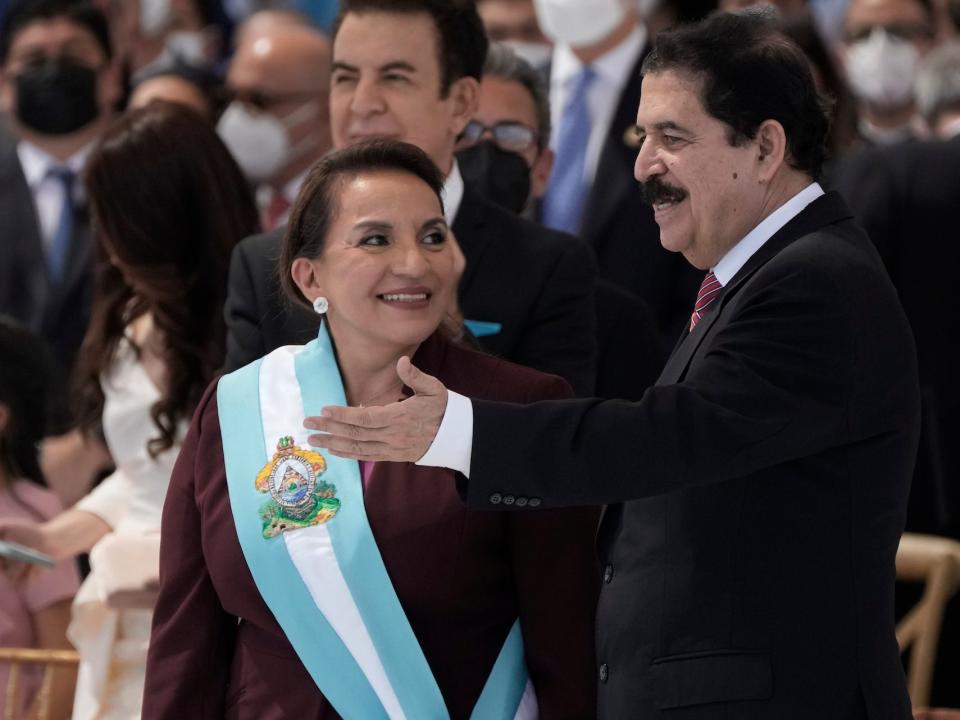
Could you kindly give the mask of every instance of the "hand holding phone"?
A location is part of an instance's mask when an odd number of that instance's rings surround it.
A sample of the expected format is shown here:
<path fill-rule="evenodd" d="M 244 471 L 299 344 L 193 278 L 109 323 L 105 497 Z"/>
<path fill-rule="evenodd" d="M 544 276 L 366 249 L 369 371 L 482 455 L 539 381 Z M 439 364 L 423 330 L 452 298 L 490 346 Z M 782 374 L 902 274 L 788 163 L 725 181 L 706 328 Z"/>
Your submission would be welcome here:
<path fill-rule="evenodd" d="M 14 542 L 0 540 L 0 556 L 8 560 L 15 562 L 39 565 L 51 568 L 55 565 L 54 559 L 47 555 L 39 552 L 28 547 Z"/>

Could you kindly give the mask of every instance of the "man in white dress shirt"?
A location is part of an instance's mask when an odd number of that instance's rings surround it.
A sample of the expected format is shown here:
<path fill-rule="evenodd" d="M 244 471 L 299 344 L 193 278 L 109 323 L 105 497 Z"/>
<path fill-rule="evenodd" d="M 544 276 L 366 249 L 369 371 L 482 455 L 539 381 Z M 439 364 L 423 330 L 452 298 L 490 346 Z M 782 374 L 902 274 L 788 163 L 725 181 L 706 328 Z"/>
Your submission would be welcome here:
<path fill-rule="evenodd" d="M 401 359 L 397 372 L 416 395 L 384 408 L 328 408 L 305 425 L 320 432 L 309 441 L 336 454 L 371 461 L 408 461 L 454 469 L 468 507 L 506 510 L 608 504 L 597 539 L 605 571 L 596 621 L 600 718 L 824 720 L 910 719 L 910 707 L 893 626 L 894 559 L 903 522 L 919 427 L 916 357 L 908 323 L 878 255 L 840 196 L 817 185 L 829 123 L 803 52 L 777 33 L 766 13 L 714 15 L 703 23 L 662 34 L 647 61 L 636 124 L 641 143 L 635 172 L 655 210 L 663 245 L 706 273 L 683 335 L 655 386 L 638 402 L 579 400 L 516 406 L 463 399 Z"/>
<path fill-rule="evenodd" d="M 650 47 L 650 37 L 635 0 L 536 0 L 535 5 L 543 32 L 555 42 L 550 73 L 551 148 L 556 155 L 552 175 L 540 208 L 540 220 L 546 225 L 575 233 L 596 251 L 602 277 L 638 295 L 652 307 L 656 315 L 664 354 L 670 350 L 683 324 L 700 279 L 681 258 L 664 251 L 657 242 L 658 232 L 651 208 L 643 201 L 632 174 L 635 149 L 633 130 L 640 93 L 640 66 Z"/>

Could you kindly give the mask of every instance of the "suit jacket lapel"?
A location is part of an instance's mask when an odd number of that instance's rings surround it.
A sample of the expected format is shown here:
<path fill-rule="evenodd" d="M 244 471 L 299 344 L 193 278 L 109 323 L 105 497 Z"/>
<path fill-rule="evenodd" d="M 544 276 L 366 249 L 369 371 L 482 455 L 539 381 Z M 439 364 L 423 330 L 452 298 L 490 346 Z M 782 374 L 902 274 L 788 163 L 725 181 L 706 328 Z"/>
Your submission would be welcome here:
<path fill-rule="evenodd" d="M 723 312 L 725 307 L 749 278 L 768 261 L 794 241 L 827 225 L 852 217 L 852 213 L 838 193 L 831 192 L 815 200 L 776 233 L 754 253 L 724 288 L 716 307 L 697 324 L 696 328 L 679 342 L 670 357 L 656 385 L 664 385 L 679 382 L 704 338 Z"/>
<path fill-rule="evenodd" d="M 47 275 L 45 254 L 33 197 L 24 175 L 16 150 L 16 144 L 11 142 L 0 162 L 0 186 L 5 190 L 0 196 L 0 232 L 3 238 L 4 257 L 14 259 L 5 263 L 8 272 L 22 276 L 14 286 L 26 287 L 30 296 L 23 305 L 32 309 L 32 317 L 20 319 L 36 331 L 41 328 L 43 308 L 47 305 L 50 289 Z"/>
<path fill-rule="evenodd" d="M 452 226 L 453 231 L 466 259 L 466 266 L 460 285 L 459 294 L 462 299 L 467 293 L 475 277 L 483 255 L 490 243 L 490 239 L 487 233 L 483 232 L 483 227 L 486 223 L 483 210 L 483 203 L 480 197 L 468 187 L 465 187 L 463 197 Z"/>

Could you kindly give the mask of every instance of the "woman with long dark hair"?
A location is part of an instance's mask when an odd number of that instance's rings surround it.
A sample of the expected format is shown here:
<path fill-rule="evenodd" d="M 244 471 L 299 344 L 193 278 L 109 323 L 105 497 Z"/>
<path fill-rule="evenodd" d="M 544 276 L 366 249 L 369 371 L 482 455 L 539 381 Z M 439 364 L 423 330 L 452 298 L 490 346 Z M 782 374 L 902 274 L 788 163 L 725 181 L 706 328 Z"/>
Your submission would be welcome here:
<path fill-rule="evenodd" d="M 92 571 L 74 602 L 70 636 L 82 656 L 74 718 L 138 718 L 158 565 L 160 516 L 169 480 L 188 418 L 223 359 L 225 338 L 222 316 L 231 247 L 257 229 L 257 212 L 242 174 L 210 126 L 194 114 L 173 105 L 157 103 L 123 116 L 108 132 L 89 161 L 85 180 L 100 254 L 92 316 L 77 366 L 78 416 L 87 433 L 102 432 L 117 470 L 70 510 L 45 524 L 0 523 L 0 534 L 59 558 L 90 550 Z"/>
<path fill-rule="evenodd" d="M 0 518 L 42 522 L 59 513 L 62 507 L 56 496 L 48 490 L 38 461 L 38 444 L 46 431 L 50 365 L 46 347 L 38 336 L 0 316 Z M 63 649 L 69 647 L 66 637 L 71 602 L 79 584 L 75 562 L 65 558 L 52 569 L 31 573 L 23 582 L 15 582 L 0 573 L 0 646 L 9 647 Z M 68 718 L 75 674 L 62 669 L 55 676 L 49 699 L 49 718 Z M 35 668 L 25 667 L 14 709 L 14 718 L 33 717 L 31 706 L 37 704 L 36 691 L 40 682 Z M 0 667 L 0 707 L 7 707 L 9 667 Z"/>

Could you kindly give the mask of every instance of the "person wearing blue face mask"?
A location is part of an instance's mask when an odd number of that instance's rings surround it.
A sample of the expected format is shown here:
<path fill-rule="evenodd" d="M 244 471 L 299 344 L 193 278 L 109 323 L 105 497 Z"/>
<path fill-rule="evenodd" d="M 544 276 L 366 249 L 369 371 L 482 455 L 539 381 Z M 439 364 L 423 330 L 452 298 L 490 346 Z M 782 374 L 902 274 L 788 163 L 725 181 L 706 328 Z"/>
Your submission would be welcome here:
<path fill-rule="evenodd" d="M 3 260 L 0 264 L 0 313 L 13 317 L 47 341 L 58 363 L 55 384 L 64 385 L 86 328 L 92 289 L 93 246 L 79 178 L 91 149 L 108 122 L 120 92 L 106 17 L 92 4 L 73 0 L 20 0 L 11 4 L 0 30 L 0 108 L 6 116 L 11 141 L 0 144 L 0 223 L 4 236 Z M 55 410 L 53 428 L 62 432 L 70 427 L 65 401 Z"/>

